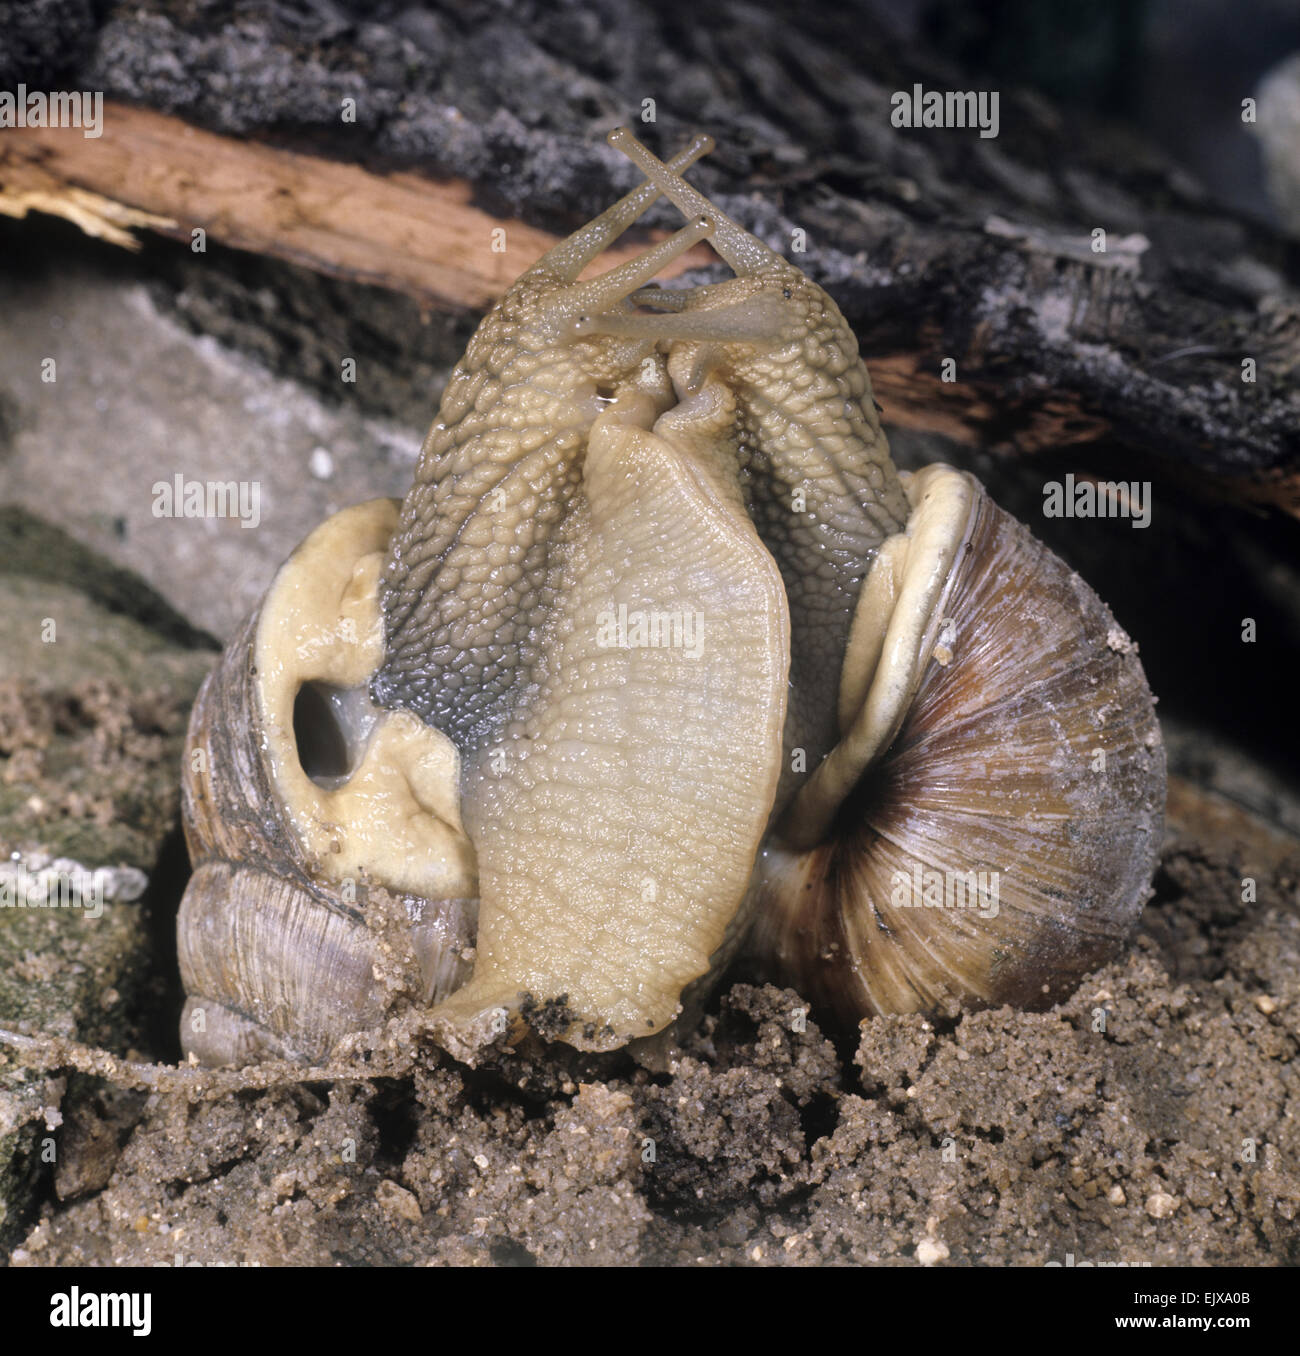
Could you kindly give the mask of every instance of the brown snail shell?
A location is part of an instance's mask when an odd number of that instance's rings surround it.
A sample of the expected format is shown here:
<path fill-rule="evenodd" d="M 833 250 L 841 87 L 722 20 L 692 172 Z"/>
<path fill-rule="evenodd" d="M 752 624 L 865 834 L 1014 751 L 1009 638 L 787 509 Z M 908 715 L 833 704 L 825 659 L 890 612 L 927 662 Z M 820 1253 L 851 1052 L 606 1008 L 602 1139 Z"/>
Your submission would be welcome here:
<path fill-rule="evenodd" d="M 960 555 L 935 615 L 942 620 L 919 687 L 893 743 L 852 788 L 823 841 L 803 852 L 769 840 L 756 870 L 759 900 L 753 948 L 771 974 L 850 1026 L 870 1015 L 988 1005 L 1046 1006 L 1071 992 L 1081 977 L 1114 955 L 1137 923 L 1161 845 L 1164 798 L 1164 753 L 1151 697 L 1135 648 L 1087 583 L 980 489 Z"/>

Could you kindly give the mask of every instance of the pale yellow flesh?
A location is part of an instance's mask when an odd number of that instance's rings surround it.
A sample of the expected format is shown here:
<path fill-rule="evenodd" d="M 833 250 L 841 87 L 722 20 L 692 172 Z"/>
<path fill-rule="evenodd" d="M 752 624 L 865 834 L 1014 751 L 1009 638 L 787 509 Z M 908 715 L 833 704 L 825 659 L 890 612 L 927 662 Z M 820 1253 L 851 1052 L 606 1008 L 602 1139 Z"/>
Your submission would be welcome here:
<path fill-rule="evenodd" d="M 735 278 L 682 291 L 644 289 L 633 300 L 660 313 L 642 314 L 619 309 L 588 316 L 579 329 L 584 334 L 653 338 L 666 347 L 676 396 L 686 401 L 707 377 L 720 378 L 735 399 L 746 479 L 746 503 L 760 537 L 782 571 L 792 619 L 792 694 L 785 743 L 787 760 L 775 807 L 780 810 L 839 740 L 834 708 L 841 665 L 861 585 L 884 539 L 904 530 L 910 510 L 888 451 L 855 335 L 831 298 L 812 280 L 732 220 L 622 128 L 609 137 L 686 217 L 703 216 L 713 224 L 709 242 L 736 272 Z"/>
<path fill-rule="evenodd" d="M 555 1033 L 582 1048 L 608 1048 L 662 1029 L 676 1014 L 682 988 L 705 972 L 745 892 L 779 774 L 789 660 L 789 618 L 779 572 L 743 513 L 720 460 L 689 456 L 646 427 L 654 410 L 646 404 L 609 411 L 592 428 L 582 480 L 590 520 L 560 597 L 547 666 L 552 682 L 496 749 L 486 751 L 466 780 L 464 814 L 478 852 L 481 892 L 478 956 L 472 981 L 434 1013 L 435 1027 L 452 1047 L 471 1046 L 523 1006 L 551 1004 Z M 698 629 L 670 645 L 610 645 L 619 608 L 691 618 Z"/>
<path fill-rule="evenodd" d="M 971 477 L 939 463 L 902 479 L 913 509 L 905 531 L 886 540 L 865 582 L 855 614 L 841 676 L 839 712 L 843 736 L 787 810 L 780 827 L 781 838 L 793 847 L 810 847 L 824 838 L 841 804 L 868 767 L 888 747 L 906 715 L 939 636 L 944 599 L 972 522 L 978 487 Z"/>
<path fill-rule="evenodd" d="M 314 783 L 302 768 L 293 730 L 294 702 L 303 683 L 318 681 L 346 688 L 363 686 L 384 655 L 377 587 L 385 553 L 398 521 L 397 501 L 382 498 L 342 511 L 316 529 L 279 571 L 264 603 L 254 645 L 263 732 L 271 775 L 308 860 L 332 881 L 371 879 L 388 888 L 436 900 L 475 896 L 477 889 L 473 849 L 461 825 L 457 789 L 459 758 L 452 741 L 407 712 L 379 712 L 362 760 L 343 786 L 329 791 Z"/>

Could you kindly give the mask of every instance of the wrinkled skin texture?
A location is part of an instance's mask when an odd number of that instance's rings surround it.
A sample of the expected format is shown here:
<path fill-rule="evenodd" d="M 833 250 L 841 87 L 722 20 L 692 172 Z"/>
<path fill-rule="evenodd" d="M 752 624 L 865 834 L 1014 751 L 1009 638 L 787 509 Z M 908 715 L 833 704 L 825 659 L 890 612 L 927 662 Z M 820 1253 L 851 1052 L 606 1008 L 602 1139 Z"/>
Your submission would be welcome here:
<path fill-rule="evenodd" d="M 738 276 L 723 282 L 685 291 L 644 290 L 633 299 L 645 305 L 669 308 L 671 315 L 637 316 L 613 313 L 580 323 L 579 331 L 627 338 L 652 337 L 670 346 L 669 368 L 678 400 L 687 400 L 713 375 L 736 396 L 735 430 L 747 512 L 782 573 L 792 624 L 791 706 L 786 733 L 786 768 L 779 802 L 800 782 L 792 752 L 800 748 L 804 770 L 813 770 L 837 739 L 835 705 L 846 641 L 860 587 L 884 538 L 903 529 L 909 510 L 881 429 L 855 336 L 832 299 L 794 266 L 738 226 L 627 136 L 611 137 L 685 215 L 705 215 L 715 224 L 709 241 Z"/>
<path fill-rule="evenodd" d="M 483 323 L 451 381 L 406 502 L 384 581 L 388 656 L 372 687 L 381 702 L 412 710 L 450 736 L 463 754 L 464 819 L 478 854 L 482 903 L 476 979 L 449 1005 L 468 1019 L 494 1005 L 509 1012 L 523 994 L 573 1010 L 570 1038 L 598 1046 L 662 1030 L 737 918 L 757 844 L 774 810 L 833 745 L 839 671 L 858 589 L 879 541 L 905 524 L 907 507 L 885 447 L 854 337 L 827 295 L 686 186 L 679 176 L 630 142 L 628 152 L 689 219 L 676 238 L 594 284 L 574 284 L 574 265 L 590 253 L 562 247 L 523 277 Z M 592 619 L 617 606 L 701 618 L 702 651 L 602 648 Z M 666 294 L 638 290 L 662 261 L 704 233 L 739 274 L 733 281 L 667 296 L 672 314 L 637 312 Z"/>
<path fill-rule="evenodd" d="M 704 234 L 698 222 L 626 266 L 584 285 L 577 274 L 648 207 L 657 195 L 642 189 L 551 251 L 517 281 L 481 324 L 452 376 L 425 445 L 392 547 L 382 596 L 387 638 L 386 660 L 371 686 L 380 705 L 409 709 L 449 735 L 467 757 L 497 737 L 508 714 L 545 680 L 546 657 L 535 640 L 556 602 L 558 573 L 576 538 L 572 515 L 590 426 L 617 388 L 642 373 L 643 389 L 657 386 L 666 406 L 670 392 L 652 341 L 572 340 L 571 325 L 585 310 L 626 305 L 624 298 Z M 678 158 L 686 161 L 708 145 L 702 141 Z"/>
<path fill-rule="evenodd" d="M 614 406 L 593 428 L 584 464 L 579 518 L 584 529 L 567 566 L 546 641 L 553 673 L 500 745 L 500 758 L 466 774 L 466 825 L 477 849 L 482 903 L 474 978 L 443 1007 L 470 1020 L 484 1008 L 513 1009 L 521 993 L 564 1004 L 571 1023 L 566 1039 L 597 1049 L 661 1030 L 673 1019 L 683 988 L 706 971 L 745 892 L 777 784 L 789 665 L 789 618 L 779 574 L 741 508 L 733 457 L 691 457 L 647 426 L 653 403 L 643 398 Z M 607 610 L 645 608 L 648 602 L 699 627 L 699 647 L 601 645 L 592 620 Z M 708 421 L 720 403 L 702 402 L 700 419 Z"/>

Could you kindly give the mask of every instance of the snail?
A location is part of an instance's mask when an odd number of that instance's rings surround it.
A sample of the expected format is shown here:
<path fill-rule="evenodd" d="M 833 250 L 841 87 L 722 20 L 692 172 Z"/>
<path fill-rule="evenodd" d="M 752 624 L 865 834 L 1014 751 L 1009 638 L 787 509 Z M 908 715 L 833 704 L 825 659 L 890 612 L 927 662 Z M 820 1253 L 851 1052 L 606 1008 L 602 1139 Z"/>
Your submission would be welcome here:
<path fill-rule="evenodd" d="M 712 146 L 703 136 L 665 164 L 622 129 L 609 136 L 646 181 L 527 269 L 483 320 L 449 381 L 404 501 L 375 500 L 332 516 L 286 562 L 203 686 L 190 721 L 182 809 L 194 870 L 177 918 L 185 1052 L 211 1064 L 275 1055 L 312 1061 L 406 1004 L 446 1049 L 467 1060 L 489 1042 L 533 1033 L 593 1052 L 661 1038 L 697 1010 L 709 985 L 737 955 L 849 1025 L 875 1013 L 1057 1000 L 1125 942 L 1147 897 L 1162 832 L 1165 755 L 1137 651 L 1090 588 L 964 473 L 938 464 L 910 475 L 894 469 L 854 334 L 827 293 L 690 186 L 682 173 Z M 662 195 L 686 218 L 677 233 L 590 281 L 579 276 Z M 735 276 L 675 291 L 652 284 L 664 265 L 705 239 Z"/>

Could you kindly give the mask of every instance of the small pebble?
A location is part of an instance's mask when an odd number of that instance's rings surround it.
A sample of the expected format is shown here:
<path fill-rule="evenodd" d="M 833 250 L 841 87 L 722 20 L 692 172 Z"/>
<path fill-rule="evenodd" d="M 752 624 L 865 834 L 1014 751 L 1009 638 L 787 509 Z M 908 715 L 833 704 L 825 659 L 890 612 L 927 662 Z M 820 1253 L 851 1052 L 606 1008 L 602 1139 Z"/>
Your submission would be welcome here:
<path fill-rule="evenodd" d="M 1177 1209 L 1180 1203 L 1178 1199 L 1162 1191 L 1157 1191 L 1147 1198 L 1145 1205 L 1146 1212 L 1155 1219 L 1163 1219 L 1172 1215 Z"/>
<path fill-rule="evenodd" d="M 949 1249 L 941 1240 L 925 1237 L 920 1240 L 916 1246 L 916 1258 L 923 1266 L 930 1266 L 949 1257 Z"/>
<path fill-rule="evenodd" d="M 419 1222 L 422 1218 L 422 1211 L 417 1198 L 413 1193 L 391 1180 L 386 1179 L 379 1184 L 376 1193 L 376 1199 L 381 1208 L 391 1216 L 411 1222 Z"/>
<path fill-rule="evenodd" d="M 323 447 L 318 446 L 311 452 L 309 460 L 309 472 L 318 479 L 325 480 L 332 478 L 334 471 L 334 465 L 332 457 L 328 450 Z"/>

